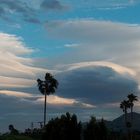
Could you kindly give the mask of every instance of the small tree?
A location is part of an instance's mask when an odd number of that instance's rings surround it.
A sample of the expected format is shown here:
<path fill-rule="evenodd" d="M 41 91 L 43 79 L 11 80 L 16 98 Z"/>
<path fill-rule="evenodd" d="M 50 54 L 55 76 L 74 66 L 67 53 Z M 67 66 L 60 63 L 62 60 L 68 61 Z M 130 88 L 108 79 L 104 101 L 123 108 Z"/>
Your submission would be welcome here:
<path fill-rule="evenodd" d="M 137 95 L 136 97 L 134 94 L 130 94 L 127 96 L 129 101 L 131 112 L 131 123 L 133 126 L 133 112 L 134 102 L 137 101 L 138 101 Z"/>
<path fill-rule="evenodd" d="M 19 134 L 18 129 L 17 131 L 11 123 L 9 126 L 10 134 L 15 135 Z"/>
<path fill-rule="evenodd" d="M 125 100 L 124 100 L 120 103 L 120 107 L 123 111 L 125 116 L 125 123 L 126 127 L 128 127 L 128 123 L 129 125 L 127 118 L 127 111 L 129 107 L 130 109 L 130 106 L 129 101 Z"/>
<path fill-rule="evenodd" d="M 43 81 L 39 79 L 37 79 L 38 87 L 40 92 L 44 95 L 45 95 L 44 106 L 44 127 L 46 123 L 46 110 L 47 96 L 51 94 L 54 94 L 58 86 L 58 82 L 50 73 L 46 73 L 45 78 L 45 80 Z"/>

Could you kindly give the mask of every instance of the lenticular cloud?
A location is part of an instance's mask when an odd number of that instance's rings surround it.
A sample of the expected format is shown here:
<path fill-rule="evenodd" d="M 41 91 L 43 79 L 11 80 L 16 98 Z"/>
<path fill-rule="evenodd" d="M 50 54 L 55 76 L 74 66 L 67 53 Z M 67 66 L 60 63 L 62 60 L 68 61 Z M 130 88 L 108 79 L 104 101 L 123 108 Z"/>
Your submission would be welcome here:
<path fill-rule="evenodd" d="M 33 85 L 34 84 L 34 80 L 33 80 L 36 76 L 37 72 L 38 73 L 46 72 L 46 70 L 38 68 L 31 66 L 33 61 L 33 59 L 24 57 L 26 56 L 26 55 L 31 53 L 34 51 L 31 49 L 26 47 L 24 43 L 23 42 L 22 38 L 18 37 L 17 36 L 4 33 L 0 33 L 0 39 L 1 37 L 0 44 L 0 68 L 1 66 L 0 73 L 0 87 L 28 87 Z"/>

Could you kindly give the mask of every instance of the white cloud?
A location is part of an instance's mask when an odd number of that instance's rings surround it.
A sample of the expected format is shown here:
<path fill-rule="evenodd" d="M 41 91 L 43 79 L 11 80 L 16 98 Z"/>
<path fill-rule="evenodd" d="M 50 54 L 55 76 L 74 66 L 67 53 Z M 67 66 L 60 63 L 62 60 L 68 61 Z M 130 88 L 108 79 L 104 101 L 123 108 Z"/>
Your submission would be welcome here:
<path fill-rule="evenodd" d="M 22 38 L 15 36 L 17 35 L 12 35 L 4 33 L 0 33 L 0 39 L 1 37 L 0 44 L 0 83 L 0 87 L 4 88 L 7 87 L 29 87 L 34 85 L 36 79 L 38 74 L 45 73 L 50 70 L 34 67 L 33 64 L 34 60 L 30 58 L 24 57 L 27 55 L 33 52 L 33 49 L 27 48 L 25 44 L 23 42 Z"/>
<path fill-rule="evenodd" d="M 27 93 L 14 91 L 2 90 L 0 90 L 0 95 L 4 95 L 13 97 L 24 98 L 28 98 L 32 97 L 32 95 Z"/>
<path fill-rule="evenodd" d="M 27 54 L 31 53 L 32 51 L 33 53 L 33 50 L 26 47 L 24 46 L 26 45 L 22 42 L 22 38 L 18 37 L 17 36 L 4 33 L 0 33 L 0 39 L 1 37 L 0 46 L 0 52 L 5 53 L 9 53 L 9 52 L 16 55 Z"/>
<path fill-rule="evenodd" d="M 88 108 L 96 108 L 96 106 L 91 104 L 84 103 L 81 101 L 77 101 L 79 100 L 73 99 L 65 98 L 53 95 L 52 95 L 48 96 L 48 98 L 47 103 L 53 105 L 55 105 L 57 107 L 58 106 L 62 106 L 66 107 L 71 106 L 72 107 L 73 105 L 73 107 Z M 44 97 L 40 98 L 39 98 L 34 102 L 39 103 L 43 104 L 44 102 Z"/>
<path fill-rule="evenodd" d="M 115 40 L 115 43 L 116 41 L 117 45 L 119 44 L 126 45 L 121 43 L 127 43 L 126 41 L 128 41 L 128 44 L 130 43 L 139 42 L 139 35 L 140 27 L 138 26 L 133 26 L 130 24 L 121 23 L 117 23 L 109 21 L 104 21 L 88 20 L 88 19 L 82 20 L 56 21 L 48 22 L 46 26 L 50 34 L 48 35 L 52 35 L 55 37 L 63 38 L 63 39 L 79 41 L 89 43 L 94 42 L 99 45 L 103 43 L 108 43 L 113 44 Z M 117 42 L 120 41 L 122 42 Z"/>
<path fill-rule="evenodd" d="M 7 87 L 11 88 L 15 87 L 13 88 L 25 87 L 29 87 L 34 86 L 32 85 L 36 82 L 34 80 L 22 78 L 10 77 L 8 77 L 0 76 L 0 87 L 4 89 L 5 88 L 9 88 Z"/>
<path fill-rule="evenodd" d="M 90 67 L 96 67 L 100 66 L 109 67 L 111 68 L 115 71 L 121 74 L 128 74 L 134 76 L 136 75 L 136 72 L 133 70 L 129 68 L 119 65 L 116 64 L 111 62 L 103 61 L 90 61 L 88 62 L 84 62 L 71 64 L 63 65 L 57 65 L 57 68 L 64 69 L 64 71 L 74 70 L 79 68 Z"/>
<path fill-rule="evenodd" d="M 79 46 L 79 44 L 65 44 L 64 47 L 70 48 L 74 48 Z"/>
<path fill-rule="evenodd" d="M 80 20 L 58 21 L 53 21 L 49 23 L 47 23 L 48 37 L 55 39 L 55 38 L 59 38 L 60 40 L 64 40 L 68 42 L 72 42 L 75 44 L 79 44 L 78 47 L 73 48 L 70 53 L 66 51 L 66 53 L 58 59 L 62 60 L 61 63 L 71 63 L 89 61 L 108 61 L 121 65 L 130 69 L 135 73 L 136 71 L 136 78 L 140 81 L 139 77 L 140 73 L 140 67 L 139 63 L 140 57 L 139 53 L 140 49 L 140 26 L 131 24 L 122 23 L 107 21 L 99 21 L 91 19 L 84 19 Z M 57 59 L 59 58 L 56 58 L 55 62 L 57 63 Z"/>
<path fill-rule="evenodd" d="M 90 104 L 84 103 L 75 99 L 73 99 L 65 98 L 54 95 L 51 95 L 47 97 L 47 103 L 50 105 L 52 105 L 56 107 L 59 106 L 66 106 L 64 107 L 69 106 L 77 107 L 86 108 L 95 108 L 96 106 Z M 40 95 L 28 93 L 17 91 L 4 90 L 0 90 L 0 95 L 5 95 L 7 97 L 14 97 L 18 98 L 22 101 L 26 101 L 30 103 L 40 104 L 44 104 L 44 96 L 42 95 Z"/>

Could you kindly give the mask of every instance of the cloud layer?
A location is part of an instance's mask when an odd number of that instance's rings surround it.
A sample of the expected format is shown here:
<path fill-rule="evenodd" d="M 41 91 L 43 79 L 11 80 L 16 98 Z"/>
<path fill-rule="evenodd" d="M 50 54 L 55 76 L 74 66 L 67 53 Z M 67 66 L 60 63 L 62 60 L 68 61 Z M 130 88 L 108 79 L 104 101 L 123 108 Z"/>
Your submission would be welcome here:
<path fill-rule="evenodd" d="M 61 63 L 69 63 L 85 61 L 108 61 L 122 65 L 128 67 L 132 69 L 136 72 L 136 75 L 140 75 L 139 70 L 139 61 L 140 57 L 138 52 L 140 51 L 139 47 L 140 43 L 140 26 L 138 25 L 129 24 L 113 22 L 109 21 L 99 21 L 91 19 L 83 19 L 81 20 L 57 21 L 48 22 L 46 25 L 46 28 L 48 32 L 48 37 L 50 37 L 54 39 L 59 38 L 59 39 L 64 41 L 65 40 L 70 47 L 72 43 L 73 44 L 78 44 L 76 47 L 68 48 L 72 50 L 68 52 L 67 53 L 60 57 L 61 61 Z M 59 59 L 57 58 L 58 59 L 55 60 L 56 64 Z M 140 81 L 138 77 L 136 78 Z"/>
<path fill-rule="evenodd" d="M 0 39 L 1 37 L 0 46 L 0 67 L 1 65 L 0 74 L 0 86 L 1 88 L 16 87 L 29 87 L 33 85 L 34 85 L 36 78 L 37 74 L 43 73 L 47 71 L 47 69 L 43 69 L 35 67 L 32 64 L 34 60 L 24 56 L 28 55 L 33 52 L 33 50 L 29 48 L 26 47 L 21 38 L 17 37 L 17 36 L 4 33 L 0 33 Z"/>
<path fill-rule="evenodd" d="M 11 0 L 1 0 L 0 3 L 0 18 L 4 19 L 5 20 L 11 22 L 9 21 L 13 21 L 13 19 L 11 17 L 19 15 L 23 17 L 21 18 L 25 21 L 28 21 L 34 23 L 39 23 L 39 21 L 36 17 L 36 15 L 35 10 L 27 5 L 28 4 L 20 0 L 15 0 L 17 1 Z"/>
<path fill-rule="evenodd" d="M 26 22 L 37 24 L 40 24 L 41 22 L 38 12 L 39 13 L 42 15 L 47 11 L 50 10 L 63 10 L 67 8 L 57 0 L 36 0 L 35 2 L 31 0 L 28 1 L 24 0 L 5 0 L 1 0 L 0 3 L 0 18 L 8 22 L 19 22 L 19 19 L 21 19 Z M 14 17 L 18 17 L 15 21 L 15 18 Z"/>
<path fill-rule="evenodd" d="M 117 72 L 114 67 L 111 66 L 113 65 L 108 66 L 110 65 L 103 66 L 101 62 L 97 62 L 100 64 L 90 63 L 91 64 L 86 63 L 81 63 L 76 65 L 79 66 L 75 68 L 76 64 L 72 66 L 69 66 L 69 69 L 64 72 L 63 73 L 63 74 L 58 75 L 58 78 L 60 82 L 60 87 L 58 91 L 60 95 L 64 97 L 71 98 L 80 99 L 87 102 L 88 103 L 96 105 L 101 104 L 113 102 L 118 102 L 121 100 L 131 92 L 137 93 L 138 91 L 138 84 L 134 78 L 132 76 L 130 72 L 129 74 L 127 68 L 126 70 L 122 68 L 121 67 L 121 72 Z"/>
<path fill-rule="evenodd" d="M 41 110 L 44 102 L 44 96 L 40 94 L 37 88 L 37 85 L 36 80 L 38 77 L 43 78 L 45 77 L 43 77 L 46 72 L 51 72 L 51 73 L 55 72 L 47 69 L 46 69 L 35 67 L 33 65 L 34 59 L 28 57 L 32 54 L 34 50 L 30 48 L 27 48 L 22 39 L 23 38 L 17 37 L 17 36 L 4 33 L 0 33 L 1 40 L 0 43 L 0 64 L 1 68 L 0 73 L 0 88 L 1 86 L 0 95 L 0 100 L 1 106 L 0 110 L 2 115 L 0 120 L 6 120 L 3 122 L 8 122 L 6 123 L 1 123 L 4 127 L 5 129 L 5 125 L 12 123 L 20 123 L 22 122 L 18 122 L 14 119 L 15 115 L 17 119 L 18 116 L 22 121 L 24 117 L 25 116 L 29 116 L 28 122 L 27 124 L 31 123 L 29 121 L 36 119 L 37 120 L 41 118 L 42 114 Z M 51 108 L 50 115 L 52 112 L 52 117 L 54 113 L 60 112 L 55 110 L 61 108 L 65 113 L 69 107 L 70 111 L 71 110 L 75 108 L 76 110 L 83 109 L 92 109 L 96 107 L 95 105 L 73 98 L 66 98 L 60 95 L 54 96 L 53 95 L 48 97 L 48 107 Z M 25 128 L 25 125 L 21 126 Z M 8 106 L 7 104 L 8 101 Z"/>
<path fill-rule="evenodd" d="M 29 23 L 40 24 L 43 22 L 47 20 L 46 19 L 43 21 L 40 17 L 44 16 L 44 12 L 45 13 L 49 11 L 60 11 L 68 9 L 70 9 L 70 11 L 80 10 L 85 11 L 91 11 L 89 12 L 96 10 L 108 10 L 125 8 L 131 6 L 133 6 L 139 3 L 139 1 L 137 0 L 121 0 L 117 1 L 107 0 L 106 1 L 102 0 L 99 1 L 95 0 L 86 0 L 88 1 L 80 0 L 77 1 L 73 0 L 60 1 L 58 0 L 35 0 L 37 1 L 31 0 L 27 0 L 29 1 L 23 0 L 1 0 L 0 3 L 0 18 L 6 21 L 11 22 L 19 22 L 21 20 Z M 16 19 L 13 17 L 18 17 L 18 20 Z M 66 3 L 68 4 L 63 4 Z"/>
<path fill-rule="evenodd" d="M 0 111 L 1 109 L 0 123 L 2 128 L 6 127 L 10 124 L 17 124 L 18 128 L 24 127 L 28 128 L 31 121 L 42 121 L 43 117 L 43 110 L 44 96 L 39 93 L 36 81 L 37 78 L 44 79 L 45 72 L 49 72 L 53 73 L 59 82 L 59 86 L 56 95 L 52 95 L 48 97 L 48 102 L 47 119 L 59 115 L 68 111 L 77 114 L 80 120 L 86 120 L 93 114 L 100 118 L 103 116 L 113 118 L 114 114 L 118 115 L 119 111 L 119 103 L 128 93 L 133 92 L 139 96 L 140 74 L 140 68 L 139 63 L 140 57 L 139 53 L 140 49 L 140 26 L 123 23 L 100 20 L 88 19 L 77 19 L 81 17 L 112 19 L 116 18 L 118 10 L 121 8 L 120 13 L 123 13 L 123 18 L 129 16 L 130 9 L 136 8 L 135 12 L 132 15 L 137 11 L 139 0 L 120 0 L 116 1 L 110 0 L 76 0 L 24 0 L 0 0 L 0 20 L 6 20 L 0 26 L 4 23 L 5 28 L 1 27 L 5 32 L 7 30 L 11 34 L 0 32 L 0 89 Z M 30 48 L 25 44 L 24 39 L 16 35 L 16 33 L 22 35 L 33 48 Z M 110 14 L 105 13 L 100 10 L 114 10 L 110 12 L 114 17 L 110 18 Z M 46 27 L 47 33 L 41 27 L 47 19 Z M 41 54 L 37 53 L 32 55 L 36 49 L 39 46 Z M 51 60 L 43 58 L 42 53 L 45 55 L 49 54 L 48 59 L 51 55 Z M 54 70 L 48 70 L 47 66 L 51 66 Z M 38 62 L 31 56 L 37 56 Z M 44 38 L 44 31 L 47 34 L 47 38 Z M 122 15 L 114 21 L 118 19 L 122 21 Z M 125 8 L 129 11 L 126 15 Z M 60 16 L 59 11 L 64 11 Z M 64 20 L 54 20 L 59 18 Z M 74 20 L 69 20 L 72 18 L 77 18 Z M 44 68 L 39 68 L 42 64 Z M 40 25 L 35 27 L 34 24 Z M 116 110 L 114 113 L 114 106 Z M 138 107 L 140 103 L 136 105 Z"/>
<path fill-rule="evenodd" d="M 129 6 L 132 6 L 138 3 L 140 2 L 137 0 L 119 0 L 115 1 L 115 0 L 114 1 L 110 0 L 105 0 L 107 1 L 101 0 L 86 0 L 88 1 L 82 0 L 78 0 L 78 4 L 79 3 L 81 4 L 77 5 L 77 1 L 71 0 L 71 3 L 73 3 L 75 8 L 80 8 L 82 11 L 82 9 L 91 10 L 97 9 L 101 10 L 105 9 L 104 10 L 116 9 L 125 8 Z"/>

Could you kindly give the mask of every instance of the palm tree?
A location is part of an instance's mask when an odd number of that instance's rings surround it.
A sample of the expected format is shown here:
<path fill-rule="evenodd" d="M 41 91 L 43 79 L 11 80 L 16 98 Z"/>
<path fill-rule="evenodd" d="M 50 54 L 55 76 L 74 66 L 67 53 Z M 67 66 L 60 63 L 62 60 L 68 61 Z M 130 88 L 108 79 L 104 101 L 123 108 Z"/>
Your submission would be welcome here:
<path fill-rule="evenodd" d="M 43 81 L 39 79 L 37 79 L 38 87 L 39 91 L 44 95 L 45 95 L 44 106 L 44 127 L 46 123 L 46 110 L 47 96 L 51 94 L 54 94 L 58 86 L 58 82 L 50 73 L 46 73 L 45 78 L 45 80 Z"/>
<path fill-rule="evenodd" d="M 130 105 L 128 100 L 124 100 L 120 103 L 120 107 L 123 111 L 125 116 L 125 123 L 127 127 L 127 122 L 128 124 L 127 119 L 127 109 L 130 108 Z"/>
<path fill-rule="evenodd" d="M 137 101 L 138 101 L 137 95 L 136 97 L 133 93 L 131 94 L 130 94 L 127 96 L 129 101 L 131 112 L 131 125 L 133 122 L 133 112 L 134 102 Z"/>

